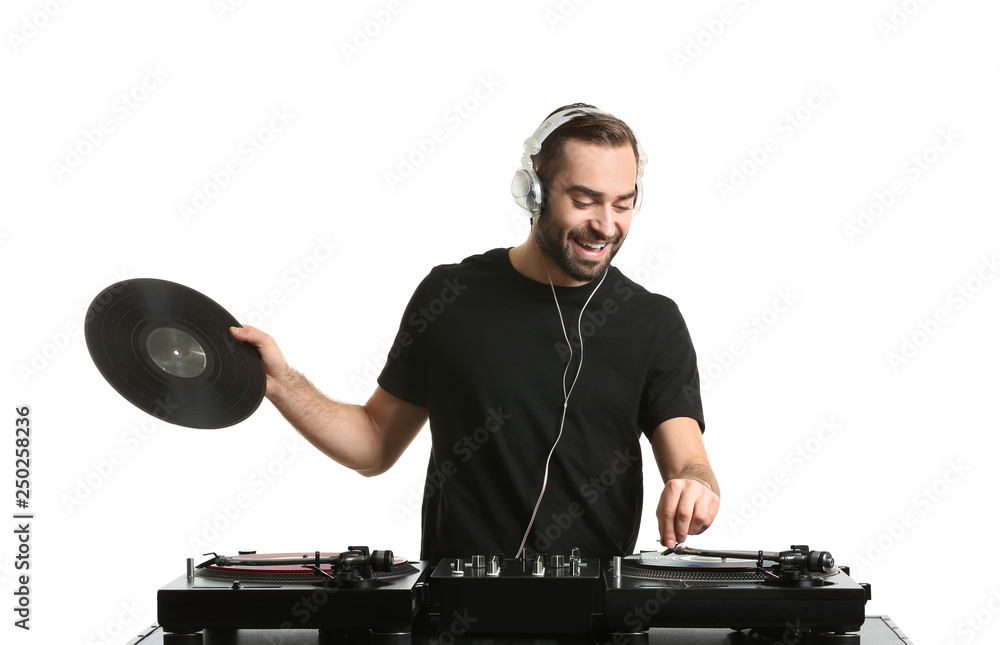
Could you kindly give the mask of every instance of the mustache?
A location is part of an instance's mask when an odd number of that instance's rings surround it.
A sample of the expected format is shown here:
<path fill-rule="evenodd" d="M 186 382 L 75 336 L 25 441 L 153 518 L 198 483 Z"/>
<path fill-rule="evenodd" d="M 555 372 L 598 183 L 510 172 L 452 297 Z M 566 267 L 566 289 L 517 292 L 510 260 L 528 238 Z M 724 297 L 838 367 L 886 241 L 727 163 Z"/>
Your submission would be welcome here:
<path fill-rule="evenodd" d="M 571 232 L 568 237 L 572 240 L 593 244 L 617 244 L 622 238 L 621 234 L 617 234 L 609 238 L 594 236 L 584 232 Z"/>

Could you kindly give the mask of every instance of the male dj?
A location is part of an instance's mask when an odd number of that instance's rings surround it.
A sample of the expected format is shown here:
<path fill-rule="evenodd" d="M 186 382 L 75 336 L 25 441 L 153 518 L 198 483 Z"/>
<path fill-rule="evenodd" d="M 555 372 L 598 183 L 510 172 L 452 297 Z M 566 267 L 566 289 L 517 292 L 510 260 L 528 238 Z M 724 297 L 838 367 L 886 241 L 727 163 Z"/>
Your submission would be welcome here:
<path fill-rule="evenodd" d="M 498 249 L 432 270 L 413 294 L 377 388 L 365 406 L 332 402 L 289 365 L 270 336 L 252 327 L 234 328 L 232 334 L 258 347 L 267 370 L 267 397 L 310 442 L 336 461 L 369 477 L 389 470 L 429 419 L 432 443 L 422 514 L 422 560 L 499 553 L 521 556 L 523 549 L 567 554 L 576 546 L 586 558 L 630 554 L 636 544 L 643 500 L 639 433 L 648 436 L 664 485 L 657 510 L 660 538 L 668 548 L 709 527 L 719 510 L 719 489 L 702 441 L 703 420 L 695 355 L 684 321 L 672 300 L 646 291 L 609 264 L 627 235 L 641 192 L 643 154 L 629 126 L 592 106 L 578 104 L 555 111 L 525 144 L 525 156 L 511 188 L 516 200 L 533 217 L 529 237 L 518 248 Z"/>

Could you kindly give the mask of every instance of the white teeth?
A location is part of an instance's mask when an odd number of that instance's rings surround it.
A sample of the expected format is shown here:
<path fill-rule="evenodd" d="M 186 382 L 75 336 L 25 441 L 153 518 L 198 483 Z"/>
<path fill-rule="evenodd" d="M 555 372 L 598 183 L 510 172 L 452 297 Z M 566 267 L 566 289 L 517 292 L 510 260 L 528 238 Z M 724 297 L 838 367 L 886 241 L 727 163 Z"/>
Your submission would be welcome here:
<path fill-rule="evenodd" d="M 602 244 L 594 244 L 583 242 L 579 242 L 581 245 L 596 251 L 603 249 L 606 245 L 606 243 Z"/>

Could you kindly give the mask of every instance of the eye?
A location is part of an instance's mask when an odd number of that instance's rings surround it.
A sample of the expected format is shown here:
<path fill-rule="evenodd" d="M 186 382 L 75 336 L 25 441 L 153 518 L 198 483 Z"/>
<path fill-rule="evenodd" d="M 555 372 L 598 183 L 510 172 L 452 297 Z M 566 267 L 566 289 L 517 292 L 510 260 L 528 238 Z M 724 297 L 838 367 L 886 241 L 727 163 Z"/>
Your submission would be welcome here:
<path fill-rule="evenodd" d="M 620 213 L 624 213 L 629 211 L 633 209 L 632 208 L 631 205 L 615 205 L 614 207 L 616 211 Z"/>
<path fill-rule="evenodd" d="M 573 200 L 574 207 L 575 206 L 579 208 L 586 208 L 593 205 L 593 203 L 591 202 L 582 202 L 577 200 Z"/>

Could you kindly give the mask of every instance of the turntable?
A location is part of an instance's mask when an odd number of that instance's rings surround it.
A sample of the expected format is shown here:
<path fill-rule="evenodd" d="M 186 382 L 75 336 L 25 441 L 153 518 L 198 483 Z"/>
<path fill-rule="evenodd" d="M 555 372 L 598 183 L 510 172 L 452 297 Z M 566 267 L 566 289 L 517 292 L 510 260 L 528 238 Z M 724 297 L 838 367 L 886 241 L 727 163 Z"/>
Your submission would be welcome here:
<path fill-rule="evenodd" d="M 651 627 L 723 627 L 787 641 L 789 637 L 797 641 L 806 633 L 819 634 L 823 643 L 860 643 L 858 632 L 865 620 L 864 608 L 871 595 L 869 586 L 851 580 L 848 569 L 837 567 L 829 552 L 812 551 L 805 545 L 793 545 L 790 550 L 780 552 L 724 551 L 697 550 L 681 545 L 662 553 L 646 553 L 615 559 L 605 571 L 607 620 L 610 631 L 618 633 L 644 632 Z"/>
<path fill-rule="evenodd" d="M 249 551 L 233 557 L 217 555 L 197 567 L 188 559 L 188 572 L 159 590 L 157 596 L 157 615 L 164 632 L 164 645 L 202 642 L 202 629 L 314 629 L 333 634 L 385 634 L 408 633 L 426 598 L 426 563 L 395 558 L 391 551 L 371 551 L 362 545 L 341 553 L 281 554 L 260 555 Z"/>

